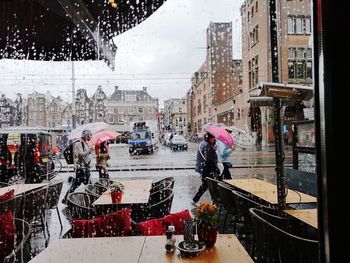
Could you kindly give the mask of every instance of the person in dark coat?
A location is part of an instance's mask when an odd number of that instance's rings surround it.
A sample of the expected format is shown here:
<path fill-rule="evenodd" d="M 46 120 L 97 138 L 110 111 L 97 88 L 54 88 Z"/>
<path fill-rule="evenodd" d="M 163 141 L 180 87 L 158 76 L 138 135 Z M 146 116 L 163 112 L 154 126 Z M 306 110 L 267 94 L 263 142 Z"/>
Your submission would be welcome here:
<path fill-rule="evenodd" d="M 216 138 L 209 133 L 204 134 L 204 140 L 200 144 L 197 151 L 196 162 L 196 170 L 201 176 L 202 183 L 192 200 L 192 204 L 195 205 L 208 188 L 207 182 L 206 181 L 206 177 L 213 178 L 213 174 L 218 171 L 217 162 L 217 157 L 215 144 L 216 142 Z"/>

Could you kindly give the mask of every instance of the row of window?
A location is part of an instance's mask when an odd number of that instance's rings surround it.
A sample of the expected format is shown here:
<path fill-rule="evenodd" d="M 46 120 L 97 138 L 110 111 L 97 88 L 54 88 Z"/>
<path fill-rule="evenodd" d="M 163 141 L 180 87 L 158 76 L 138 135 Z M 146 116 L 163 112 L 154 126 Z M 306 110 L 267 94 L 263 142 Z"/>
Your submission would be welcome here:
<path fill-rule="evenodd" d="M 288 34 L 311 34 L 311 17 L 307 16 L 301 16 L 289 15 L 288 18 L 287 26 Z"/>
<path fill-rule="evenodd" d="M 249 40 L 250 48 L 255 45 L 258 41 L 259 40 L 258 36 L 258 32 L 259 28 L 257 24 L 249 34 Z"/>
<path fill-rule="evenodd" d="M 255 15 L 258 11 L 258 0 L 254 3 L 256 4 L 251 5 L 251 11 L 248 11 L 247 14 L 247 18 L 249 22 L 251 18 L 254 17 L 254 13 Z"/>
<path fill-rule="evenodd" d="M 303 82 L 305 81 L 308 82 L 312 80 L 312 49 L 310 48 L 291 47 L 289 48 L 288 49 L 288 77 L 290 81 L 294 81 Z"/>
<path fill-rule="evenodd" d="M 250 60 L 249 60 L 248 64 L 249 70 L 249 89 L 251 89 L 255 88 L 255 87 L 258 82 L 258 73 L 259 69 L 258 62 L 258 56 L 255 56 L 255 57 Z"/>

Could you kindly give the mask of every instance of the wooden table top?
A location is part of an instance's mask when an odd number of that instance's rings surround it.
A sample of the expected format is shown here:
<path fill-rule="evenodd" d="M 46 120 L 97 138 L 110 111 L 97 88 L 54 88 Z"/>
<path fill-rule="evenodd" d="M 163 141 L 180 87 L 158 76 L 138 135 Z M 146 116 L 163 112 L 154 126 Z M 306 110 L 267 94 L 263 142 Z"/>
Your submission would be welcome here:
<path fill-rule="evenodd" d="M 139 262 L 145 263 L 164 262 L 191 262 L 224 263 L 228 262 L 243 263 L 253 263 L 253 261 L 244 248 L 238 240 L 234 234 L 218 234 L 217 240 L 214 247 L 209 248 L 202 252 L 199 256 L 188 258 L 180 257 L 180 251 L 176 249 L 173 253 L 165 253 L 165 236 L 148 236 L 146 240 L 140 256 Z M 176 244 L 183 240 L 183 236 L 179 235 L 181 236 L 176 236 Z"/>
<path fill-rule="evenodd" d="M 49 246 L 29 262 L 34 263 L 75 263 L 79 262 L 86 263 L 100 263 L 98 262 L 109 263 L 123 262 L 132 263 L 137 263 L 145 240 L 145 236 L 137 236 L 133 237 L 116 237 L 94 238 L 85 238 L 59 239 Z"/>
<path fill-rule="evenodd" d="M 121 204 L 128 204 L 143 203 L 147 203 L 149 199 L 151 187 L 152 187 L 152 180 L 125 180 L 123 181 L 119 181 L 125 186 L 124 191 L 120 205 Z M 110 193 L 110 189 L 108 189 L 92 204 L 96 206 L 101 205 L 113 205 Z"/>
<path fill-rule="evenodd" d="M 38 184 L 15 184 L 0 188 L 0 195 L 1 195 L 11 190 L 14 190 L 14 194 L 17 195 L 19 195 L 32 190 L 41 188 L 42 187 L 47 186 L 47 184 L 45 183 L 42 183 Z"/>
<path fill-rule="evenodd" d="M 277 186 L 273 184 L 255 178 L 253 179 L 237 179 L 223 180 L 233 186 L 243 190 L 252 194 L 272 204 L 278 204 L 277 190 Z M 302 203 L 317 202 L 317 198 L 300 192 L 294 191 L 289 189 L 286 199 L 286 203 L 297 203 L 301 202 Z"/>
<path fill-rule="evenodd" d="M 318 229 L 318 220 L 317 215 L 318 217 L 317 209 L 297 209 L 295 210 L 284 210 L 285 212 L 294 217 Z"/>
<path fill-rule="evenodd" d="M 165 236 L 145 236 L 123 237 L 89 238 L 60 239 L 56 241 L 30 261 L 30 263 L 74 263 L 78 262 L 91 263 L 103 262 L 106 263 L 125 262 L 129 263 L 166 262 L 197 262 L 224 263 L 228 262 L 243 263 L 253 263 L 253 261 L 238 240 L 233 234 L 219 234 L 215 246 L 202 252 L 199 256 L 190 258 L 180 258 L 178 249 L 173 253 L 169 254 L 165 252 Z M 182 240 L 183 236 L 176 236 L 176 243 Z"/>

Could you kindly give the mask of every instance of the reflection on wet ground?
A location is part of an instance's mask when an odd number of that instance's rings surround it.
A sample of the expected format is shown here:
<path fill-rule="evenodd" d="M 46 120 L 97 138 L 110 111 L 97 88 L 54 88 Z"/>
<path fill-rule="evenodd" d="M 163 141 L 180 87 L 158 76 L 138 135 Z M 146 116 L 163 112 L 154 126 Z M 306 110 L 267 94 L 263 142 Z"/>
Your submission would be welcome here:
<path fill-rule="evenodd" d="M 192 198 L 196 192 L 201 183 L 200 176 L 193 170 L 197 145 L 192 145 L 188 151 L 180 152 L 173 152 L 166 148 L 161 148 L 154 155 L 138 156 L 128 156 L 126 146 L 112 146 L 112 159 L 110 160 L 111 168 L 116 167 L 134 167 L 139 168 L 143 166 L 146 170 L 110 171 L 110 177 L 112 180 L 121 179 L 151 179 L 157 181 L 165 177 L 173 176 L 175 178 L 174 193 L 174 197 L 171 212 L 177 212 L 186 209 L 190 209 L 194 214 L 194 207 L 191 203 Z M 232 159 L 234 166 L 231 170 L 232 178 L 259 178 L 274 183 L 275 178 L 274 163 L 274 152 L 257 152 L 237 151 L 233 153 Z M 61 229 L 57 215 L 54 209 L 47 212 L 47 218 L 50 234 L 49 240 L 46 241 L 40 228 L 32 234 L 31 244 L 34 255 L 45 249 L 45 246 L 60 238 L 64 233 L 70 229 L 70 225 L 65 216 L 65 206 L 59 201 L 59 209 L 63 222 L 63 229 Z M 70 185 L 68 181 L 69 176 L 74 176 L 73 172 L 65 172 L 57 175 L 54 180 L 63 180 L 64 183 L 60 199 L 61 200 Z M 149 167 L 168 167 L 170 170 L 147 170 Z M 93 183 L 97 181 L 99 175 L 94 171 L 91 178 Z M 210 201 L 208 190 L 200 201 Z M 84 186 L 82 185 L 75 191 L 84 191 Z M 291 154 L 287 153 L 288 162 L 290 162 Z M 176 170 L 176 167 L 182 167 L 187 169 Z M 225 232 L 229 232 L 230 228 L 228 226 Z M 175 169 L 171 170 L 172 165 Z M 257 165 L 261 163 L 264 165 Z"/>

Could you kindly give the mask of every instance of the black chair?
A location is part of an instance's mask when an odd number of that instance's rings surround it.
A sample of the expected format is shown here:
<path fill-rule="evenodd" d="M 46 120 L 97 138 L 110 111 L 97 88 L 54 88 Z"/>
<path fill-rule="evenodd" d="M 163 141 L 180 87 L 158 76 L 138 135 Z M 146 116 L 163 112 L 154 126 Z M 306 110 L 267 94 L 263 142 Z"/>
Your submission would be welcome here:
<path fill-rule="evenodd" d="M 88 184 L 85 186 L 85 190 L 88 194 L 93 195 L 97 197 L 98 197 L 104 192 L 108 189 L 107 188 L 101 185 L 97 184 Z"/>
<path fill-rule="evenodd" d="M 280 263 L 289 262 L 293 263 L 302 262 L 319 262 L 318 255 L 318 251 L 319 243 L 313 234 L 302 235 L 308 232 L 306 231 L 300 231 L 299 225 L 294 229 L 295 223 L 287 218 L 276 216 L 255 208 L 250 208 L 250 212 L 252 220 L 255 240 L 256 254 L 257 262 L 282 262 Z"/>
<path fill-rule="evenodd" d="M 28 222 L 31 226 L 32 228 L 41 227 L 42 227 L 43 233 L 46 238 L 46 220 L 45 213 L 47 196 L 48 192 L 48 188 L 44 187 L 37 190 L 30 191 L 23 195 L 23 219 Z M 37 223 L 39 218 L 40 220 L 40 224 Z"/>
<path fill-rule="evenodd" d="M 222 204 L 226 212 L 223 227 L 223 233 L 224 233 L 226 225 L 228 215 L 234 216 L 233 217 L 232 223 L 233 227 L 233 231 L 234 233 L 236 232 L 237 214 L 237 210 L 235 206 L 235 204 L 233 200 L 234 199 L 234 195 L 231 188 L 221 182 L 217 184 L 217 189 L 219 193 Z"/>
<path fill-rule="evenodd" d="M 164 188 L 168 188 L 173 189 L 174 187 L 175 179 L 172 177 L 168 177 L 154 183 L 152 183 L 152 187 L 150 191 L 151 193 L 156 192 L 163 189 Z"/>
<path fill-rule="evenodd" d="M 209 177 L 206 177 L 206 179 L 209 191 L 212 201 L 212 203 L 217 205 L 219 208 L 219 216 L 221 215 L 222 203 L 220 194 L 218 188 L 218 184 L 220 181 L 214 179 Z"/>
<path fill-rule="evenodd" d="M 69 193 L 67 200 L 67 207 L 69 211 L 71 216 L 70 220 L 75 219 L 90 219 L 96 216 L 96 211 L 92 204 L 97 198 L 96 196 L 81 192 L 75 192 L 70 194 Z"/>
<path fill-rule="evenodd" d="M 46 209 L 56 209 L 57 214 L 60 224 L 62 230 L 63 227 L 61 219 L 60 214 L 58 207 L 59 197 L 60 197 L 63 185 L 63 181 L 58 181 L 60 182 L 50 183 L 48 186 L 48 190 L 46 204 Z M 48 230 L 48 225 L 47 228 Z"/>
<path fill-rule="evenodd" d="M 1 214 L 7 211 L 11 211 L 14 217 L 23 219 L 23 197 L 22 195 L 17 195 L 13 198 L 9 199 L 5 201 L 0 202 L 0 214 Z"/>
<path fill-rule="evenodd" d="M 111 180 L 107 178 L 99 178 L 95 184 L 98 185 L 102 186 L 106 188 L 108 188 L 111 183 Z"/>
<path fill-rule="evenodd" d="M 6 187 L 10 185 L 4 182 L 0 182 L 0 188 Z"/>
<path fill-rule="evenodd" d="M 132 205 L 131 208 L 132 211 L 131 214 L 132 219 L 136 222 L 144 221 L 156 218 L 163 217 L 170 213 L 171 208 L 174 194 L 172 189 L 166 188 L 157 192 L 156 196 L 150 196 L 149 202 L 145 205 Z"/>
<path fill-rule="evenodd" d="M 30 259 L 30 243 L 31 229 L 29 223 L 21 219 L 15 218 L 15 235 L 14 248 L 12 252 L 3 259 L 3 263 L 24 262 L 28 262 Z"/>

